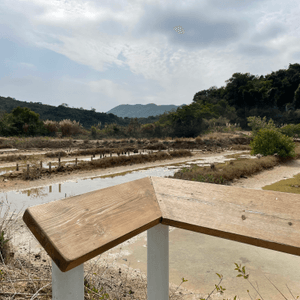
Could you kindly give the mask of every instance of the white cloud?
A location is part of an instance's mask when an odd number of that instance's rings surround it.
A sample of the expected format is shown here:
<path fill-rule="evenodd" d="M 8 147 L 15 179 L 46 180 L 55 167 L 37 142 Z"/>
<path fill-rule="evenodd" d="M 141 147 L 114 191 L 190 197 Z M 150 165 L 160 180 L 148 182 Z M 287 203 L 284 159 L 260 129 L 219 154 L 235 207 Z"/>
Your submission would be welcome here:
<path fill-rule="evenodd" d="M 36 66 L 34 64 L 23 62 L 20 63 L 21 67 L 29 69 L 36 69 Z"/>
<path fill-rule="evenodd" d="M 6 36 L 13 36 L 18 40 L 25 42 L 32 47 L 45 48 L 65 56 L 73 61 L 91 68 L 99 72 L 100 77 L 112 68 L 116 66 L 132 75 L 141 76 L 145 79 L 142 86 L 137 86 L 126 78 L 116 80 L 112 79 L 78 79 L 78 81 L 64 78 L 48 83 L 54 87 L 48 92 L 56 99 L 63 99 L 56 91 L 60 91 L 67 97 L 63 102 L 69 103 L 67 99 L 78 99 L 78 95 L 89 94 L 91 106 L 96 107 L 95 102 L 97 98 L 112 99 L 118 103 L 145 103 L 149 101 L 162 104 L 175 104 L 190 103 L 194 94 L 198 91 L 215 85 L 220 87 L 234 72 L 248 72 L 256 74 L 264 74 L 295 62 L 291 59 L 300 51 L 299 35 L 300 23 L 299 18 L 300 8 L 298 2 L 291 0 L 285 2 L 265 0 L 258 1 L 216 0 L 197 1 L 149 0 L 145 1 L 129 0 L 103 0 L 99 1 L 65 0 L 3 0 L 0 4 L 0 24 L 10 32 Z M 24 61 L 21 66 L 31 69 L 35 67 L 43 73 L 43 66 L 32 66 Z M 186 33 L 180 35 L 173 30 L 174 26 L 182 26 Z M 9 82 L 12 90 L 8 92 L 13 96 L 13 84 L 18 85 L 17 80 Z M 71 87 L 77 91 L 77 95 L 70 96 Z M 32 83 L 32 88 L 39 82 L 36 78 Z M 121 52 L 124 59 L 118 59 Z M 107 105 L 115 103 L 110 101 Z"/>
<path fill-rule="evenodd" d="M 127 91 L 127 90 L 122 88 L 119 84 L 114 83 L 113 81 L 104 79 L 105 80 L 92 81 L 87 84 L 90 86 L 92 92 L 102 94 L 108 96 L 109 98 L 120 99 L 124 98 L 128 100 L 128 98 L 132 97 L 131 92 Z"/>

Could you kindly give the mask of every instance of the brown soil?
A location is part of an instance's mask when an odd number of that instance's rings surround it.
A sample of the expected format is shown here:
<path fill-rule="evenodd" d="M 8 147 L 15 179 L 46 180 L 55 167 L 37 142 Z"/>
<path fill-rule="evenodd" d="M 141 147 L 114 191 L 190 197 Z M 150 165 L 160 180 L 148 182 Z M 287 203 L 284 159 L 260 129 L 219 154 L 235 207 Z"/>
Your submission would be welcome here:
<path fill-rule="evenodd" d="M 1 276 L 0 299 L 11 299 L 16 290 L 15 299 L 29 299 L 39 289 L 46 285 L 43 289 L 45 296 L 39 296 L 34 299 L 51 299 L 51 260 L 44 250 L 35 239 L 21 218 L 18 218 L 12 232 L 14 241 L 8 243 L 9 257 L 5 264 L 0 264 Z M 115 265 L 115 261 L 109 254 L 116 250 L 112 249 L 104 253 L 107 255 L 96 265 L 93 264 L 95 260 L 92 260 L 84 265 L 86 279 L 85 281 L 86 291 L 90 291 L 91 294 L 86 293 L 85 299 L 92 299 L 91 295 L 96 299 L 101 299 L 91 290 L 94 285 L 98 289 L 103 288 L 101 295 L 107 292 L 112 298 L 121 299 L 146 299 L 146 282 L 145 275 L 138 270 L 134 269 L 127 265 L 125 259 L 123 265 Z M 9 179 L 1 183 L 0 192 L 5 192 L 11 190 L 42 186 L 57 183 L 63 181 L 110 175 L 114 173 L 118 173 L 169 164 L 181 163 L 187 161 L 187 157 L 173 159 L 104 169 L 84 170 L 79 170 L 71 172 L 63 172 L 33 181 L 25 181 L 17 178 L 13 180 Z M 181 140 L 174 141 L 168 145 L 175 149 L 186 149 L 192 148 L 197 149 L 188 160 L 197 159 L 204 156 L 212 156 L 225 150 L 233 149 L 244 150 L 243 147 L 249 149 L 249 138 L 229 135 L 221 140 L 212 135 L 211 138 L 196 141 L 196 140 L 187 141 Z M 187 300 L 198 299 L 206 295 L 196 295 L 182 287 L 171 285 L 171 294 L 175 293 L 171 299 L 183 299 Z M 24 153 L 38 157 L 49 151 L 49 149 L 38 149 L 30 151 L 25 150 L 12 153 L 15 155 Z M 164 141 L 154 141 L 144 146 L 150 148 L 161 147 Z M 211 299 L 219 299 L 220 294 L 215 291 Z M 4 151 L 2 151 L 0 157 L 8 154 Z M 110 147 L 114 148 L 116 146 L 112 141 Z M 12 163 L 5 163 L 6 166 L 13 165 Z M 140 144 L 138 149 L 143 149 Z"/>
<path fill-rule="evenodd" d="M 49 257 L 33 236 L 21 218 L 19 218 L 14 229 L 15 234 L 13 244 L 17 245 L 16 249 L 11 250 L 14 254 L 12 261 L 5 266 L 0 267 L 4 272 L 10 274 L 15 289 L 20 293 L 33 295 L 37 289 L 51 282 L 51 261 Z M 113 256 L 117 249 L 111 249 L 101 256 L 97 257 L 98 261 L 97 265 L 92 265 L 96 260 L 96 258 L 85 264 L 85 274 L 88 279 L 85 283 L 89 282 L 91 286 L 94 280 L 98 281 L 105 290 L 111 295 L 119 293 L 121 299 L 146 299 L 146 277 L 137 269 L 133 269 L 127 264 L 125 259 L 123 264 L 115 264 L 116 257 Z M 245 179 L 240 179 L 235 181 L 230 185 L 248 188 L 260 189 L 265 185 L 273 183 L 282 179 L 291 177 L 299 172 L 299 168 L 300 160 L 295 160 L 275 167 L 271 170 L 265 171 Z M 195 295 L 181 286 L 176 292 L 172 299 L 199 299 L 200 295 Z M 13 293 L 11 282 L 3 282 L 0 292 L 0 299 L 9 299 L 7 294 L 1 294 L 2 291 Z M 43 290 L 47 294 L 51 295 L 51 284 Z M 215 291 L 212 296 L 212 299 L 220 299 L 220 294 Z M 175 291 L 177 286 L 171 285 L 171 294 Z M 25 295 L 21 295 L 14 299 L 25 299 Z M 28 273 L 32 279 L 37 278 L 33 281 L 28 279 Z M 37 299 L 47 299 L 45 296 Z M 23 244 L 20 241 L 22 236 Z M 119 254 L 122 256 L 122 249 Z M 177 159 L 182 161 L 187 159 Z M 202 154 L 198 154 L 194 157 L 199 156 Z M 121 249 L 122 245 L 117 246 Z M 87 171 L 85 175 L 90 174 Z M 45 281 L 38 281 L 37 279 Z"/>
<path fill-rule="evenodd" d="M 216 153 L 210 153 L 204 154 L 201 152 L 195 150 L 190 158 L 184 157 L 157 161 L 153 162 L 138 164 L 123 166 L 114 167 L 103 169 L 81 170 L 70 172 L 55 173 L 48 177 L 46 177 L 32 181 L 25 181 L 21 179 L 8 180 L 1 183 L 0 189 L 0 193 L 1 193 L 16 189 L 20 190 L 35 187 L 39 187 L 52 184 L 59 183 L 63 181 L 69 181 L 94 177 L 98 177 L 103 176 L 126 172 L 133 171 L 146 168 L 155 167 L 165 165 L 173 165 L 178 163 L 182 163 L 188 160 L 195 160 L 200 158 L 204 155 L 207 157 L 216 155 Z"/>

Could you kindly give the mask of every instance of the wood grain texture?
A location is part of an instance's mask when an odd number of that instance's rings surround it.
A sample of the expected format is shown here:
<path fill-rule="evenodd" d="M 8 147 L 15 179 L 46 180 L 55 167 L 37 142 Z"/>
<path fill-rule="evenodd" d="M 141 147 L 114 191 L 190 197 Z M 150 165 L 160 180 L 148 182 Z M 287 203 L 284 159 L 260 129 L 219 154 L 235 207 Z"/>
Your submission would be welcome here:
<path fill-rule="evenodd" d="M 264 191 L 197 182 L 166 178 L 152 177 L 153 185 L 157 199 L 161 209 L 162 217 L 162 224 L 169 225 L 176 227 L 244 243 L 300 256 L 300 196 L 296 194 L 268 191 Z"/>
<path fill-rule="evenodd" d="M 160 223 L 180 228 L 287 253 L 300 256 L 300 196 L 296 194 L 257 190 L 159 177 L 148 177 L 78 196 L 31 207 L 26 210 L 23 216 L 24 221 L 37 239 L 62 272 L 65 272 L 106 251 L 136 235 Z"/>
<path fill-rule="evenodd" d="M 161 221 L 161 214 L 150 178 L 144 178 L 138 180 L 73 197 L 60 200 L 28 208 L 23 215 L 23 220 L 40 243 L 62 272 L 65 272 L 81 264 L 138 234 L 160 223 Z"/>

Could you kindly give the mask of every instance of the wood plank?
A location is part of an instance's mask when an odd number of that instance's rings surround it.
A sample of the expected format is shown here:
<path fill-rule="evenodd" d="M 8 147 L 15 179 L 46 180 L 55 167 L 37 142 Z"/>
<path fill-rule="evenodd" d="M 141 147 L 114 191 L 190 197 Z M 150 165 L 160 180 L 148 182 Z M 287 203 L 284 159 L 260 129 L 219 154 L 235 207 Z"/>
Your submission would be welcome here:
<path fill-rule="evenodd" d="M 155 177 L 151 177 L 158 202 L 160 206 L 162 214 L 162 224 L 168 225 L 240 242 L 274 250 L 296 255 L 300 256 L 300 195 L 296 194 L 268 191 L 264 191 L 240 188 L 236 187 L 166 178 Z"/>
<path fill-rule="evenodd" d="M 161 221 L 161 215 L 150 177 L 138 180 L 73 197 L 27 208 L 23 216 L 23 220 L 46 251 L 62 272 L 65 272 L 106 251 L 136 235 L 160 223 Z"/>

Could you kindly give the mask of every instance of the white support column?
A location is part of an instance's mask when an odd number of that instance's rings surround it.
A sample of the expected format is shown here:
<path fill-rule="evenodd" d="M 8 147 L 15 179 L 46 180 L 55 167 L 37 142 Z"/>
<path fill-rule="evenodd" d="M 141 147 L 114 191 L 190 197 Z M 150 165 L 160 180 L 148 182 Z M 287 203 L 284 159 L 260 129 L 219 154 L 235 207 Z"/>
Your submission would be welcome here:
<path fill-rule="evenodd" d="M 84 300 L 84 265 L 82 264 L 66 272 L 61 272 L 53 260 L 52 261 L 52 300 Z"/>
<path fill-rule="evenodd" d="M 147 231 L 147 300 L 169 300 L 169 226 L 160 224 L 158 224 Z"/>

